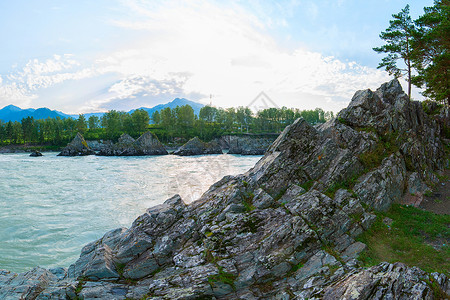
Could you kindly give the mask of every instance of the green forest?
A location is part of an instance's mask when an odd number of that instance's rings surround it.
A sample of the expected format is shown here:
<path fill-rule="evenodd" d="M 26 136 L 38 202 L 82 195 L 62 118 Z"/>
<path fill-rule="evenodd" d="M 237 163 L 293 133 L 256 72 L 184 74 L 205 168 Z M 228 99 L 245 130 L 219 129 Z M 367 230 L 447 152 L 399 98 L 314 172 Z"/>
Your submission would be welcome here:
<path fill-rule="evenodd" d="M 10 145 L 37 144 L 47 146 L 64 146 L 73 139 L 78 132 L 82 133 L 87 140 L 117 140 L 121 134 L 126 133 L 136 138 L 148 130 L 156 134 L 163 143 L 182 143 L 193 137 L 197 136 L 203 140 L 208 141 L 226 134 L 234 134 L 251 133 L 255 134 L 274 133 L 279 133 L 288 125 L 293 123 L 297 118 L 302 117 L 311 124 L 323 123 L 334 116 L 332 111 L 326 112 L 319 108 L 312 110 L 289 109 L 285 107 L 279 108 L 269 108 L 253 113 L 249 108 L 243 107 L 225 109 L 206 106 L 201 109 L 197 117 L 190 105 L 183 105 L 173 109 L 166 108 L 149 116 L 147 111 L 140 109 L 130 113 L 112 110 L 104 114 L 101 118 L 94 116 L 87 118 L 81 114 L 77 119 L 69 118 L 52 118 L 37 120 L 30 117 L 24 118 L 19 122 L 0 122 L 0 145 Z"/>

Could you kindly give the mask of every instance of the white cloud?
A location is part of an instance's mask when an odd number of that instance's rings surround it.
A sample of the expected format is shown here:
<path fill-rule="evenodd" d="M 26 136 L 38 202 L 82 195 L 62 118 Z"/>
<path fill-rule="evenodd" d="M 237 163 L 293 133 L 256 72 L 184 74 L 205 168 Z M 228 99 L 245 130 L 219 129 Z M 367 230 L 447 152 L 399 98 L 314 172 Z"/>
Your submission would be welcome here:
<path fill-rule="evenodd" d="M 213 104 L 224 107 L 245 105 L 250 102 L 262 91 L 266 91 L 279 106 L 295 106 L 302 109 L 318 107 L 336 111 L 345 106 L 357 89 L 374 88 L 389 78 L 384 72 L 362 66 L 355 62 L 342 61 L 300 48 L 293 50 L 282 49 L 265 30 L 275 22 L 264 18 L 264 5 L 260 4 L 260 13 L 249 12 L 235 2 L 227 6 L 207 1 L 173 1 L 155 2 L 123 0 L 123 18 L 109 21 L 116 27 L 136 35 L 135 42 L 124 44 L 108 53 L 99 54 L 87 65 L 69 55 L 55 56 L 44 61 L 33 60 L 24 66 L 23 70 L 7 76 L 8 83 L 0 82 L 0 105 L 7 97 L 34 99 L 41 89 L 48 89 L 72 81 L 87 79 L 94 81 L 103 74 L 114 74 L 120 79 L 92 98 L 83 100 L 78 106 L 82 109 L 96 110 L 111 106 L 119 101 L 123 107 L 128 98 L 131 106 L 135 99 L 142 96 L 155 98 L 192 95 L 198 96 L 213 94 Z M 285 19 L 274 21 L 286 26 Z M 209 104 L 209 99 L 205 96 L 202 101 Z M 299 2 L 293 1 L 290 5 L 297 6 Z M 47 104 L 61 110 L 65 108 Z M 168 98 L 164 102 L 172 100 Z"/>
<path fill-rule="evenodd" d="M 116 65 L 109 65 L 110 69 L 125 74 L 139 74 L 148 76 L 156 80 L 166 80 L 170 72 L 189 72 L 193 75 L 183 84 L 184 92 L 196 92 L 206 95 L 215 94 L 214 103 L 220 106 L 237 106 L 250 102 L 262 89 L 280 95 L 279 106 L 293 103 L 301 108 L 309 108 L 312 104 L 306 99 L 286 99 L 286 97 L 312 96 L 317 104 L 336 111 L 346 105 L 342 99 L 350 99 L 356 90 L 369 87 L 374 88 L 388 79 L 384 72 L 361 66 L 354 62 L 345 62 L 300 48 L 292 52 L 279 48 L 271 37 L 264 33 L 262 22 L 255 20 L 254 16 L 243 10 L 236 10 L 203 2 L 192 5 L 185 4 L 176 9 L 169 5 L 150 9 L 135 1 L 128 1 L 127 4 L 142 17 L 137 21 L 123 20 L 115 22 L 116 26 L 146 32 L 146 37 L 139 42 L 139 47 L 132 52 L 128 49 L 112 55 L 108 60 Z M 316 102 L 319 98 L 324 100 L 320 103 Z M 209 99 L 203 99 L 206 104 Z"/>
<path fill-rule="evenodd" d="M 37 96 L 28 92 L 28 90 L 14 82 L 9 84 L 5 84 L 0 81 L 0 107 L 2 107 L 11 104 L 22 107 L 30 107 L 32 100 L 37 98 Z"/>

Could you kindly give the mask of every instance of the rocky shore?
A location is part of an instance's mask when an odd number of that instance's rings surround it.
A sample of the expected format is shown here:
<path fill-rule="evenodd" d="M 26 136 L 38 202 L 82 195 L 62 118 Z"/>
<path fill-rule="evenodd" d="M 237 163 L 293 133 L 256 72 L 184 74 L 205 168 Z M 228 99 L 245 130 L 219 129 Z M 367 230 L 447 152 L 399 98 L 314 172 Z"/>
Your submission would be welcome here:
<path fill-rule="evenodd" d="M 449 281 L 445 274 L 430 273 L 399 263 L 384 263 L 368 268 L 361 267 L 357 257 L 367 246 L 354 238 L 369 228 L 375 219 L 374 210 L 385 210 L 411 190 L 423 192 L 429 184 L 437 181 L 437 174 L 447 166 L 441 135 L 441 121 L 425 114 L 419 102 L 410 101 L 397 80 L 392 80 L 375 91 L 367 90 L 356 92 L 349 106 L 338 114 L 336 118 L 316 128 L 300 118 L 284 130 L 254 167 L 242 175 L 225 177 L 213 185 L 196 201 L 187 206 L 177 194 L 160 205 L 150 208 L 129 227 L 112 230 L 83 248 L 79 259 L 67 269 L 46 270 L 38 267 L 21 275 L 0 270 L 0 298 L 9 299 L 311 299 L 436 299 L 450 292 Z"/>
<path fill-rule="evenodd" d="M 150 132 L 146 132 L 141 137 L 136 140 L 126 133 L 122 135 L 116 143 L 109 141 L 85 141 L 82 135 L 78 133 L 74 140 L 70 143 L 61 151 L 60 156 L 74 156 L 91 155 L 95 154 L 101 156 L 131 156 L 154 155 L 166 155 L 168 153 L 164 145 Z M 182 156 L 217 154 L 222 154 L 224 148 L 230 154 L 253 155 L 263 155 L 275 139 L 275 136 L 272 137 L 267 135 L 261 136 L 244 135 L 242 136 L 225 136 L 210 142 L 203 142 L 197 137 L 192 138 L 186 143 L 180 147 L 174 148 L 172 154 Z"/>
<path fill-rule="evenodd" d="M 198 137 L 194 137 L 185 144 L 175 151 L 173 153 L 174 155 L 185 156 L 199 155 L 216 154 L 222 154 L 222 150 L 220 146 L 216 141 L 212 141 L 208 143 L 201 141 Z"/>
<path fill-rule="evenodd" d="M 263 155 L 274 141 L 278 135 L 242 135 L 238 136 L 232 135 L 223 136 L 218 140 L 224 149 L 228 149 L 228 154 L 254 155 Z"/>

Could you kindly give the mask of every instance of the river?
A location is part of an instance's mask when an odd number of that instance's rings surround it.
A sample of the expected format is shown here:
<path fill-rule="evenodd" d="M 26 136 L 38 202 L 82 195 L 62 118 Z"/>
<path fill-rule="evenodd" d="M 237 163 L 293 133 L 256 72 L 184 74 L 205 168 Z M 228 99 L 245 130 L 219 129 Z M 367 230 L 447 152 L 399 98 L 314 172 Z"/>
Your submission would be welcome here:
<path fill-rule="evenodd" d="M 118 227 L 129 227 L 134 219 L 145 212 L 147 208 L 161 203 L 178 192 L 187 204 L 198 198 L 214 183 L 226 175 L 236 175 L 248 171 L 262 156 L 216 155 L 181 157 L 172 155 L 137 157 L 100 157 L 96 156 L 74 157 L 59 157 L 54 153 L 48 152 L 42 157 L 30 157 L 26 154 L 0 154 L 0 268 L 16 272 L 23 272 L 37 265 L 47 268 L 62 266 L 67 267 L 78 258 L 82 247 L 86 244 L 101 237 L 105 232 Z"/>

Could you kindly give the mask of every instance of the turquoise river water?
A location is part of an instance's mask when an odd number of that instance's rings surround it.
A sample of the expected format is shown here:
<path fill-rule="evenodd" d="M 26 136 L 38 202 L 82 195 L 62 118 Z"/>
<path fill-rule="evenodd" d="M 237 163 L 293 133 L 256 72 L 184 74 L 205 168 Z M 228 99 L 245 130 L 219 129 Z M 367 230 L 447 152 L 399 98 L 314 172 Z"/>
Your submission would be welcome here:
<path fill-rule="evenodd" d="M 171 155 L 163 156 L 131 157 L 99 157 L 95 156 L 77 157 L 59 157 L 54 153 L 44 153 L 43 157 L 32 158 L 25 154 L 0 154 L 0 268 L 16 272 L 26 271 L 37 265 L 48 268 L 60 266 L 67 267 L 79 257 L 80 251 L 85 244 L 101 237 L 105 232 L 118 227 L 129 227 L 134 219 L 145 212 L 147 208 L 161 203 L 176 193 L 180 194 L 185 202 L 189 203 L 198 198 L 212 184 L 226 175 L 236 175 L 248 171 L 262 156 L 217 155 L 181 157 Z"/>

